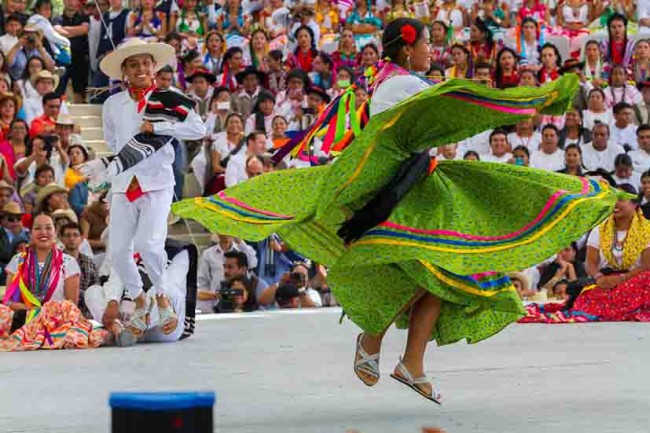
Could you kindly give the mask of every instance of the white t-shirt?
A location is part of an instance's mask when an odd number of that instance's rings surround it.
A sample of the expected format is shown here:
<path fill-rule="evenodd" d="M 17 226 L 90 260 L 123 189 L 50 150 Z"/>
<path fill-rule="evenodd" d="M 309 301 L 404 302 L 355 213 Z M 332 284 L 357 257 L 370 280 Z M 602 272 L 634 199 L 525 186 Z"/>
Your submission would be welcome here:
<path fill-rule="evenodd" d="M 542 141 L 542 135 L 538 132 L 534 132 L 532 136 L 528 137 L 521 137 L 515 132 L 512 133 L 508 134 L 508 141 L 513 149 L 520 146 L 523 146 L 527 148 L 531 154 L 539 149 L 540 145 Z"/>
<path fill-rule="evenodd" d="M 565 166 L 564 152 L 561 149 L 557 149 L 554 153 L 548 154 L 540 150 L 535 151 L 531 154 L 530 161 L 530 167 L 534 168 L 547 170 L 552 171 L 557 171 L 563 169 Z"/>
<path fill-rule="evenodd" d="M 638 145 L 636 133 L 636 126 L 632 124 L 622 129 L 615 126 L 617 125 L 612 125 L 611 130 L 611 142 L 615 143 L 621 146 L 628 145 L 634 150 L 638 149 Z"/>
<path fill-rule="evenodd" d="M 636 173 L 637 172 L 632 172 L 632 175 L 628 178 L 621 178 L 614 174 L 612 176 L 613 180 L 616 182 L 617 186 L 624 185 L 622 184 L 627 184 L 631 185 L 638 190 L 640 189 L 641 183 L 641 179 L 640 174 Z"/>
<path fill-rule="evenodd" d="M 583 125 L 587 130 L 592 130 L 594 125 L 596 121 L 600 121 L 600 122 L 608 125 L 612 125 L 614 121 L 613 113 L 611 109 L 607 109 L 607 110 L 601 113 L 596 113 L 589 110 L 583 110 Z"/>
<path fill-rule="evenodd" d="M 597 151 L 593 146 L 593 143 L 586 143 L 581 146 L 582 152 L 583 165 L 587 168 L 588 171 L 593 171 L 602 168 L 609 172 L 614 171 L 614 161 L 617 155 L 625 152 L 621 146 L 611 143 L 608 144 L 604 151 Z"/>
<path fill-rule="evenodd" d="M 506 153 L 501 156 L 495 156 L 491 154 L 487 155 L 481 159 L 482 161 L 489 162 L 504 163 L 508 163 L 513 157 L 514 156 L 510 153 Z"/>
<path fill-rule="evenodd" d="M 65 300 L 65 291 L 64 293 L 65 280 L 80 274 L 81 272 L 77 261 L 71 256 L 64 253 L 63 256 L 63 265 L 62 274 L 60 277 L 54 292 L 52 295 L 51 300 L 57 301 L 61 301 Z M 15 255 L 11 260 L 5 269 L 5 271 L 14 274 L 18 271 L 18 265 L 19 255 Z M 44 268 L 44 263 L 39 263 L 38 265 L 40 270 Z"/>
<path fill-rule="evenodd" d="M 483 132 L 459 142 L 459 146 L 465 149 L 466 152 L 471 150 L 477 152 L 480 156 L 482 161 L 486 156 L 491 154 L 491 151 L 489 143 L 489 138 L 493 130 L 488 130 Z"/>
<path fill-rule="evenodd" d="M 602 269 L 609 266 L 609 265 L 603 254 L 601 250 L 600 243 L 600 227 L 596 227 L 590 234 L 586 245 L 598 249 L 599 253 L 599 269 Z M 612 255 L 615 260 L 620 264 L 622 260 L 623 255 L 623 251 L 617 251 L 612 244 Z M 617 239 L 622 240 L 626 238 L 627 231 L 617 231 L 616 235 Z M 632 267 L 632 269 L 639 267 L 641 263 L 641 254 Z"/>
<path fill-rule="evenodd" d="M 639 150 L 634 150 L 629 152 L 628 154 L 632 159 L 634 171 L 641 174 L 650 169 L 650 153 L 649 153 L 642 149 L 637 149 Z"/>

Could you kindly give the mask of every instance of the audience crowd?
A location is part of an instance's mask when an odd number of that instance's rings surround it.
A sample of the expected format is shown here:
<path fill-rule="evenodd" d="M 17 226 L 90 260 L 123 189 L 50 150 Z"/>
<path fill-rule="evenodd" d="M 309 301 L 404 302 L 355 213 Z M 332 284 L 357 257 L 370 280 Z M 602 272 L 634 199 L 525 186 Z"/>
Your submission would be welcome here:
<path fill-rule="evenodd" d="M 211 194 L 266 172 L 309 165 L 299 159 L 274 165 L 269 154 L 309 127 L 331 100 L 355 82 L 357 108 L 368 99 L 363 70 L 380 60 L 382 28 L 396 17 L 417 17 L 429 26 L 432 68 L 421 72 L 436 83 L 449 78 L 467 78 L 495 88 L 542 85 L 570 72 L 578 75 L 581 84 L 572 109 L 563 116 L 540 116 L 438 148 L 439 159 L 488 161 L 532 167 L 579 176 L 596 176 L 639 193 L 639 203 L 650 216 L 650 25 L 650 0 L 159 0 L 34 0 L 4 0 L 0 8 L 0 217 L 0 269 L 28 244 L 34 214 L 47 213 L 57 226 L 60 248 L 76 259 L 81 269 L 81 294 L 110 270 L 101 270 L 107 244 L 108 202 L 106 193 L 93 192 L 77 168 L 98 153 L 83 141 L 81 128 L 69 114 L 69 103 L 101 103 L 111 94 L 123 88 L 123 83 L 110 81 L 97 67 L 103 56 L 131 37 L 166 42 L 175 48 L 178 61 L 157 71 L 156 86 L 184 93 L 196 101 L 196 109 L 209 128 L 202 141 L 183 143 L 175 149 L 176 199 Z M 327 269 L 292 252 L 277 235 L 253 245 L 224 235 L 214 235 L 212 245 L 202 252 L 198 270 L 198 309 L 202 312 L 224 312 L 279 308 L 314 308 L 337 305 L 326 283 Z M 584 256 L 585 240 L 566 248 L 540 266 L 512 275 L 523 298 L 532 299 L 542 292 L 562 299 L 568 282 L 585 276 Z"/>

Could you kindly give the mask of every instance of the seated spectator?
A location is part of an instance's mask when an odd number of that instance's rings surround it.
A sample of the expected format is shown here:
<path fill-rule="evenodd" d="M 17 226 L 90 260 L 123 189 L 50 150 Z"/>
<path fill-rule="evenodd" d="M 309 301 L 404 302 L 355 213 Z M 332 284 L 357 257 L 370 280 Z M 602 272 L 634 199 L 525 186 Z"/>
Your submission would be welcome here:
<path fill-rule="evenodd" d="M 53 168 L 47 164 L 43 164 L 36 169 L 34 176 L 34 181 L 20 191 L 23 199 L 23 204 L 25 208 L 25 212 L 28 214 L 32 214 L 35 207 L 35 200 L 36 196 L 42 187 L 44 187 L 54 182 L 55 177 Z"/>
<path fill-rule="evenodd" d="M 594 40 L 589 40 L 585 45 L 584 49 L 585 53 L 583 73 L 589 82 L 590 81 L 593 86 L 602 88 L 607 86 L 609 78 L 604 64 L 602 60 L 602 56 L 600 50 L 600 45 L 598 41 Z"/>
<path fill-rule="evenodd" d="M 42 59 L 46 70 L 54 70 L 55 65 L 52 58 L 45 49 L 43 45 L 43 36 L 34 26 L 29 25 L 24 27 L 20 34 L 18 42 L 13 46 L 7 54 L 6 62 L 9 66 L 9 74 L 14 81 L 19 80 L 22 76 L 27 66 L 28 60 L 32 57 L 38 57 Z"/>
<path fill-rule="evenodd" d="M 632 77 L 638 87 L 646 80 L 649 71 L 650 69 L 650 39 L 641 39 L 636 42 L 635 46 L 633 59 L 631 67 L 632 71 Z"/>
<path fill-rule="evenodd" d="M 108 202 L 106 196 L 106 191 L 99 196 L 98 200 L 92 202 L 83 212 L 81 216 L 80 223 L 81 232 L 84 239 L 88 240 L 88 242 L 95 254 L 101 253 L 105 251 L 106 245 L 101 236 L 108 227 Z"/>
<path fill-rule="evenodd" d="M 612 142 L 622 147 L 627 151 L 637 149 L 636 131 L 636 127 L 633 123 L 633 110 L 631 105 L 624 102 L 620 102 L 613 107 L 613 112 L 615 120 L 614 124 L 611 126 Z"/>
<path fill-rule="evenodd" d="M 323 52 L 319 52 L 316 56 L 313 62 L 313 70 L 309 75 L 313 85 L 327 91 L 331 89 L 335 82 L 334 64 L 330 56 Z"/>
<path fill-rule="evenodd" d="M 372 6 L 364 0 L 355 0 L 355 5 L 351 15 L 346 20 L 346 27 L 352 30 L 355 36 L 355 42 L 358 47 L 363 47 L 372 42 L 374 43 L 375 33 L 381 30 L 382 23 L 370 6 Z"/>
<path fill-rule="evenodd" d="M 254 131 L 264 132 L 269 138 L 272 134 L 272 125 L 275 114 L 275 97 L 269 92 L 262 90 L 258 95 L 253 111 L 246 121 L 244 132 L 245 134 L 249 134 Z"/>
<path fill-rule="evenodd" d="M 597 122 L 592 131 L 592 135 L 593 139 L 591 143 L 582 144 L 583 164 L 588 171 L 594 171 L 598 169 L 603 169 L 609 172 L 614 171 L 614 162 L 617 155 L 625 152 L 623 148 L 619 145 L 610 143 L 610 129 L 608 125 Z"/>
<path fill-rule="evenodd" d="M 357 69 L 354 74 L 358 76 L 363 76 L 366 69 L 374 65 L 379 61 L 380 57 L 380 53 L 378 47 L 373 43 L 369 43 L 362 46 L 359 56 L 357 60 Z"/>
<path fill-rule="evenodd" d="M 16 180 L 16 176 L 14 166 L 17 160 L 24 157 L 27 151 L 28 135 L 27 136 L 28 126 L 24 120 L 16 119 L 10 125 L 9 132 L 1 142 L 0 140 L 0 153 L 4 158 L 6 162 L 12 182 Z"/>
<path fill-rule="evenodd" d="M 89 315 L 84 300 L 86 290 L 91 286 L 99 283 L 99 275 L 92 258 L 81 252 L 80 249 L 83 239 L 79 225 L 73 222 L 69 222 L 61 227 L 58 232 L 61 241 L 64 247 L 63 252 L 76 260 L 81 272 L 80 271 L 79 289 L 80 289 L 78 306 L 83 313 L 88 317 Z"/>
<path fill-rule="evenodd" d="M 253 311 L 259 309 L 258 304 L 257 297 L 267 288 L 267 284 L 253 273 L 248 271 L 248 264 L 246 255 L 242 252 L 234 251 L 229 251 L 224 254 L 225 259 L 224 268 L 224 277 L 226 282 L 229 282 L 236 276 L 245 278 L 245 286 L 247 293 L 246 299 L 243 305 L 243 311 Z M 220 302 L 217 305 L 217 311 L 221 311 Z"/>
<path fill-rule="evenodd" d="M 564 149 L 570 144 L 575 144 L 579 145 L 583 143 L 591 142 L 591 131 L 583 126 L 582 112 L 575 107 L 566 112 L 565 117 L 565 122 L 564 126 L 560 132 L 559 139 L 559 148 Z"/>
<path fill-rule="evenodd" d="M 432 18 L 437 21 L 445 23 L 445 25 L 451 25 L 454 30 L 459 30 L 466 26 L 467 21 L 465 9 L 458 5 L 456 0 L 443 0 L 443 2 L 437 10 Z"/>
<path fill-rule="evenodd" d="M 167 34 L 167 17 L 164 12 L 155 10 L 155 0 L 143 0 L 137 10 L 132 11 L 128 18 L 127 29 L 128 36 L 141 38 L 147 40 L 151 40 L 155 41 L 163 37 Z"/>
<path fill-rule="evenodd" d="M 306 91 L 310 84 L 309 78 L 305 72 L 296 69 L 291 71 L 287 75 L 287 89 L 279 93 L 276 98 L 276 113 L 282 115 L 291 122 L 293 118 L 297 116 L 301 108 L 307 104 L 307 100 Z"/>
<path fill-rule="evenodd" d="M 605 93 L 605 108 L 612 108 L 617 104 L 621 102 L 626 102 L 632 106 L 643 104 L 643 97 L 636 87 L 628 83 L 628 77 L 626 68 L 621 65 L 615 65 L 612 69 L 609 86 Z"/>
<path fill-rule="evenodd" d="M 577 245 L 573 244 L 563 249 L 558 252 L 553 261 L 545 263 L 541 268 L 540 273 L 540 278 L 538 284 L 538 289 L 542 289 L 547 291 L 547 293 L 554 294 L 560 291 L 566 293 L 566 286 L 570 283 L 587 276 L 585 268 L 583 263 L 577 259 Z M 557 288 L 563 284 L 564 288 Z"/>
<path fill-rule="evenodd" d="M 505 131 L 497 129 L 490 134 L 489 139 L 490 147 L 491 151 L 490 154 L 485 156 L 484 161 L 492 162 L 507 163 L 512 158 L 512 154 L 508 152 L 510 148 Z"/>
<path fill-rule="evenodd" d="M 558 171 L 560 173 L 572 175 L 577 176 L 582 176 L 584 167 L 582 163 L 582 148 L 577 144 L 573 143 L 568 145 L 565 149 L 564 154 L 564 168 Z"/>
<path fill-rule="evenodd" d="M 17 176 L 21 181 L 21 191 L 28 191 L 31 186 L 35 181 L 37 169 L 44 165 L 50 166 L 54 172 L 54 182 L 63 186 L 65 170 L 67 167 L 67 161 L 63 161 L 59 158 L 63 156 L 67 157 L 66 152 L 58 152 L 54 154 L 55 145 L 60 147 L 60 142 L 51 136 L 46 139 L 42 136 L 38 135 L 31 139 L 32 153 L 17 161 L 14 168 Z"/>
<path fill-rule="evenodd" d="M 22 227 L 21 220 L 23 214 L 18 204 L 14 202 L 9 202 L 0 209 L 0 223 L 2 226 L 0 229 L 0 271 L 3 275 L 0 278 L 0 284 L 5 285 L 5 277 L 4 272 L 5 268 L 13 256 L 17 245 L 24 242 L 29 242 L 29 232 Z"/>
<path fill-rule="evenodd" d="M 554 44 L 547 43 L 542 47 L 541 54 L 540 52 L 542 66 L 538 73 L 538 80 L 540 84 L 542 84 L 554 81 L 558 79 L 560 75 L 560 66 L 562 63 L 562 59 L 559 50 Z"/>
<path fill-rule="evenodd" d="M 533 168 L 543 169 L 551 171 L 556 171 L 561 170 L 564 166 L 564 156 L 563 152 L 559 147 L 559 132 L 556 126 L 552 124 L 548 124 L 543 127 L 542 132 L 542 142 L 539 150 L 534 151 L 531 155 L 530 162 L 530 166 Z"/>
<path fill-rule="evenodd" d="M 354 32 L 350 29 L 343 29 L 338 42 L 338 49 L 331 54 L 331 57 L 334 63 L 336 70 L 338 70 L 342 67 L 346 67 L 351 70 L 356 67 L 357 48 L 354 39 Z"/>
<path fill-rule="evenodd" d="M 443 146 L 438 147 L 438 153 L 437 158 L 440 160 L 462 160 L 462 153 L 458 151 L 458 147 L 459 147 L 457 143 L 454 143 Z"/>
<path fill-rule="evenodd" d="M 61 150 L 66 153 L 68 153 L 69 147 L 74 144 L 79 145 L 85 148 L 83 145 L 82 139 L 80 135 L 75 133 L 76 126 L 73 119 L 68 113 L 60 112 L 55 121 L 55 135 L 59 138 Z"/>
<path fill-rule="evenodd" d="M 257 256 L 255 250 L 244 242 L 225 235 L 215 235 L 218 241 L 212 246 L 204 250 L 199 261 L 197 283 L 198 288 L 197 297 L 198 300 L 197 307 L 202 313 L 210 313 L 214 312 L 216 304 L 219 299 L 219 290 L 224 279 L 224 267 L 226 259 L 225 254 L 229 252 L 243 252 L 246 256 L 249 269 L 254 269 L 257 265 Z"/>
<path fill-rule="evenodd" d="M 54 211 L 61 209 L 71 209 L 68 200 L 68 190 L 55 183 L 52 183 L 40 189 L 35 198 L 35 214 L 44 213 L 48 215 L 52 215 Z"/>
<path fill-rule="evenodd" d="M 540 64 L 540 54 L 542 46 L 539 42 L 542 30 L 540 28 L 535 18 L 531 17 L 525 17 L 518 28 L 517 39 L 518 43 L 517 50 L 519 57 L 519 65 L 530 67 L 533 69 L 538 67 Z M 520 12 L 526 8 L 523 6 Z"/>
<path fill-rule="evenodd" d="M 526 167 L 530 165 L 530 153 L 527 147 L 523 146 L 518 146 L 514 148 L 512 153 L 513 157 L 508 163 L 520 166 L 524 166 Z"/>
<path fill-rule="evenodd" d="M 226 42 L 221 33 L 214 30 L 212 30 L 207 33 L 205 41 L 205 54 L 203 58 L 203 66 L 209 71 L 216 76 L 220 73 L 223 58 L 226 48 Z"/>
<path fill-rule="evenodd" d="M 62 100 L 60 96 L 54 93 L 48 93 L 43 96 L 42 103 L 43 114 L 32 121 L 29 133 L 30 137 L 34 138 L 39 135 L 45 135 L 53 133 L 55 129 L 57 119 L 62 107 Z"/>
<path fill-rule="evenodd" d="M 282 116 L 278 115 L 273 118 L 273 122 L 271 125 L 273 131 L 270 138 L 273 143 L 273 149 L 278 149 L 286 144 L 290 140 L 287 134 L 287 130 L 289 127 L 289 122 Z"/>
<path fill-rule="evenodd" d="M 30 57 L 27 62 L 26 66 L 19 80 L 15 81 L 15 85 L 14 88 L 24 100 L 30 98 L 38 98 L 38 93 L 34 87 L 32 81 L 38 73 L 45 69 L 45 62 L 39 57 Z"/>
<path fill-rule="evenodd" d="M 20 108 L 20 99 L 12 93 L 4 92 L 0 94 L 0 136 L 3 138 L 8 137 L 10 130 L 10 126 L 16 119 L 16 117 Z"/>
<path fill-rule="evenodd" d="M 473 60 L 472 62 L 469 49 L 464 45 L 460 43 L 454 43 L 451 47 L 451 56 L 453 60 L 453 65 L 445 71 L 445 76 L 449 78 L 472 78 L 474 73 L 473 68 Z"/>
<path fill-rule="evenodd" d="M 501 89 L 516 87 L 519 85 L 519 76 L 516 67 L 518 60 L 517 54 L 512 49 L 505 47 L 500 50 L 496 59 L 496 66 L 494 76 L 494 87 Z"/>
<path fill-rule="evenodd" d="M 156 87 L 163 90 L 168 90 L 181 91 L 173 86 L 174 82 L 174 77 L 175 73 L 173 68 L 168 65 L 164 65 L 156 74 L 155 79 Z"/>
<path fill-rule="evenodd" d="M 508 274 L 513 286 L 522 300 L 526 301 L 535 295 L 536 291 L 530 287 L 530 280 L 524 273 L 520 272 L 514 272 Z"/>
<path fill-rule="evenodd" d="M 470 36 L 469 49 L 474 63 L 484 62 L 491 64 L 495 64 L 498 45 L 493 39 L 493 35 L 483 18 L 474 17 L 471 25 L 470 26 Z"/>
<path fill-rule="evenodd" d="M 210 100 L 211 101 L 214 90 L 213 86 L 216 80 L 216 77 L 206 69 L 199 68 L 199 69 L 194 70 L 193 74 L 185 78 L 190 85 L 192 90 L 188 92 L 188 96 L 196 102 L 196 111 L 201 117 L 205 121 L 208 113 Z"/>
<path fill-rule="evenodd" d="M 231 47 L 226 52 L 223 57 L 220 73 L 217 78 L 216 85 L 220 87 L 226 87 L 230 92 L 234 92 L 238 91 L 238 81 L 235 77 L 244 69 L 243 64 L 243 52 L 241 48 L 237 47 Z"/>
<path fill-rule="evenodd" d="M 522 69 L 519 74 L 520 78 L 519 85 L 521 86 L 534 87 L 538 87 L 539 85 L 538 79 L 536 74 L 534 70 L 530 69 Z"/>
<path fill-rule="evenodd" d="M 251 66 L 256 69 L 262 72 L 267 72 L 267 67 L 265 60 L 269 52 L 269 40 L 265 30 L 262 28 L 257 28 L 252 32 L 248 46 L 248 48 L 244 53 L 244 62 L 247 66 Z"/>
<path fill-rule="evenodd" d="M 595 88 L 589 91 L 587 106 L 587 110 L 583 111 L 583 127 L 587 129 L 592 130 L 597 120 L 598 121 L 607 125 L 613 123 L 613 114 L 611 110 L 605 106 L 605 92 L 599 88 Z"/>
<path fill-rule="evenodd" d="M 210 104 L 209 111 L 206 116 L 205 120 L 208 137 L 221 132 L 225 131 L 225 122 L 230 110 L 230 94 L 226 88 L 220 87 L 214 89 Z"/>
<path fill-rule="evenodd" d="M 636 136 L 637 134 L 637 150 L 634 150 L 628 153 L 632 159 L 634 171 L 639 174 L 644 173 L 650 169 L 650 125 L 642 125 L 637 128 Z"/>
<path fill-rule="evenodd" d="M 633 107 L 635 114 L 635 123 L 638 125 L 646 125 L 650 124 L 650 76 L 646 80 L 641 83 L 640 88 L 643 99 L 643 103 L 635 105 Z"/>
<path fill-rule="evenodd" d="M 245 139 L 244 130 L 244 120 L 239 113 L 231 113 L 227 115 L 225 122 L 225 131 L 212 136 L 212 144 L 210 150 L 210 158 L 206 160 L 210 163 L 212 176 L 207 176 L 205 189 L 207 193 L 213 194 L 225 188 L 225 174 L 228 163 L 236 154 L 244 152 Z"/>
<path fill-rule="evenodd" d="M 614 164 L 615 169 L 612 176 L 617 186 L 620 186 L 626 184 L 632 185 L 635 189 L 639 189 L 641 185 L 640 174 L 633 172 L 633 165 L 631 157 L 628 154 L 622 153 L 616 156 Z"/>
<path fill-rule="evenodd" d="M 539 132 L 535 131 L 534 125 L 532 119 L 527 119 L 519 122 L 515 125 L 515 132 L 508 134 L 508 141 L 513 147 L 524 146 L 532 153 L 538 150 L 542 141 L 542 136 Z"/>
<path fill-rule="evenodd" d="M 188 93 L 191 89 L 191 84 L 188 80 L 188 77 L 192 76 L 197 69 L 202 69 L 202 61 L 201 57 L 199 53 L 196 49 L 192 49 L 187 52 L 181 59 L 181 68 L 179 71 L 178 81 L 177 83 L 180 89 Z"/>
<path fill-rule="evenodd" d="M 225 172 L 225 183 L 226 187 L 229 187 L 247 180 L 249 177 L 247 170 L 249 162 L 249 158 L 253 156 L 259 157 L 266 152 L 267 144 L 266 135 L 260 132 L 253 132 L 246 137 L 246 148 L 244 152 L 241 151 L 232 156 L 229 160 Z M 263 165 L 260 159 L 259 163 Z"/>
<path fill-rule="evenodd" d="M 297 42 L 297 47 L 293 52 L 289 54 L 285 63 L 285 67 L 290 70 L 297 69 L 303 70 L 307 73 L 312 72 L 314 60 L 318 54 L 313 30 L 307 26 L 301 26 L 295 31 L 294 36 Z"/>
<path fill-rule="evenodd" d="M 24 102 L 25 119 L 30 125 L 36 119 L 40 117 L 44 114 L 44 104 L 43 97 L 46 95 L 53 95 L 59 83 L 59 77 L 46 70 L 44 70 L 37 73 L 32 79 L 32 84 L 37 93 L 34 97 L 26 98 Z M 52 118 L 56 119 L 58 113 Z"/>
<path fill-rule="evenodd" d="M 493 74 L 493 70 L 492 65 L 484 61 L 480 61 L 475 64 L 474 69 L 474 80 L 489 87 L 495 87 L 492 79 Z"/>
<path fill-rule="evenodd" d="M 298 292 L 299 297 L 297 306 L 296 308 L 322 308 L 322 301 L 319 293 L 310 286 L 309 275 L 309 269 L 304 263 L 297 263 L 292 267 L 291 272 L 283 274 L 278 284 L 270 285 L 258 295 L 258 303 L 262 306 L 273 306 L 277 298 L 277 292 L 281 287 L 289 285 L 295 288 Z"/>
<path fill-rule="evenodd" d="M 283 66 L 282 60 L 283 58 L 283 54 L 281 50 L 273 50 L 268 53 L 265 59 L 267 67 L 267 87 L 275 96 L 286 89 L 287 74 Z"/>
<path fill-rule="evenodd" d="M 634 50 L 634 40 L 628 37 L 628 31 L 627 27 L 628 21 L 622 14 L 614 13 L 609 18 L 607 22 L 608 36 L 601 44 L 601 52 L 603 56 L 603 60 L 606 64 L 613 65 L 620 65 L 626 68 L 630 65 Z"/>
<path fill-rule="evenodd" d="M 231 111 L 239 113 L 246 119 L 249 117 L 252 112 L 261 89 L 260 84 L 265 78 L 264 74 L 251 67 L 247 67 L 244 71 L 236 75 L 238 83 L 242 86 L 242 90 L 236 93 L 233 93 L 231 97 Z"/>
<path fill-rule="evenodd" d="M 240 1 L 229 1 L 225 7 L 223 7 L 217 21 L 217 28 L 220 34 L 233 34 L 245 37 L 248 36 L 251 24 L 251 17 L 247 14 L 245 14 Z"/>
<path fill-rule="evenodd" d="M 67 57 L 69 62 L 71 44 L 69 39 L 59 32 L 60 26 L 56 27 L 52 25 L 52 5 L 51 0 L 36 0 L 33 6 L 33 13 L 28 20 L 27 26 L 33 26 L 37 29 L 44 35 L 43 44 L 49 44 L 49 52 L 53 53 L 57 61 Z M 67 56 L 60 53 L 67 51 Z"/>
<path fill-rule="evenodd" d="M 562 29 L 562 34 L 571 40 L 574 40 L 580 36 L 588 33 L 587 27 L 592 19 L 592 15 L 589 2 L 588 4 L 585 0 L 568 0 L 562 4 L 558 5 L 557 16 L 557 23 Z"/>
<path fill-rule="evenodd" d="M 88 152 L 84 145 L 78 144 L 74 144 L 68 148 L 70 160 L 70 166 L 66 174 L 66 187 L 70 190 L 69 199 L 70 205 L 79 218 L 88 202 L 89 196 L 89 190 L 86 179 L 78 172 L 77 168 L 82 164 L 89 160 Z"/>
<path fill-rule="evenodd" d="M 22 30 L 23 26 L 21 18 L 18 15 L 12 14 L 8 15 L 4 22 L 4 28 L 5 34 L 0 37 L 0 49 L 5 56 L 9 53 L 12 48 L 18 43 L 20 37 L 18 37 Z"/>
<path fill-rule="evenodd" d="M 289 127 L 290 130 L 306 130 L 316 121 L 327 105 L 330 101 L 330 97 L 327 92 L 320 88 L 315 86 L 312 86 L 307 89 L 307 102 L 306 107 L 298 107 L 294 118 L 290 120 Z"/>

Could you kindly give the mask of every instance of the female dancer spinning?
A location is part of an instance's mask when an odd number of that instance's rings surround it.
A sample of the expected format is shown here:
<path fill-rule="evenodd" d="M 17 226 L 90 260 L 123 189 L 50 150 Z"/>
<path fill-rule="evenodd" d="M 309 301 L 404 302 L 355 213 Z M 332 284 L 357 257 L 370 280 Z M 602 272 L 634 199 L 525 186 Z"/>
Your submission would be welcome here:
<path fill-rule="evenodd" d="M 452 143 L 485 130 L 529 118 L 538 110 L 547 114 L 560 114 L 568 107 L 579 84 L 575 76 L 566 76 L 543 88 L 490 89 L 461 79 L 433 86 L 412 72 L 429 70 L 428 32 L 422 23 L 411 19 L 397 19 L 388 25 L 383 35 L 384 56 L 390 61 L 368 71 L 373 92 L 369 107 L 371 118 L 362 131 L 351 122 L 356 137 L 332 165 L 267 173 L 210 197 L 177 202 L 173 210 L 182 217 L 196 219 L 213 231 L 258 241 L 276 232 L 296 251 L 329 267 L 328 281 L 347 315 L 364 331 L 358 338 L 354 371 L 368 387 L 380 380 L 379 357 L 383 335 L 392 323 L 409 326 L 406 350 L 391 376 L 428 399 L 440 403 L 440 394 L 425 377 L 423 359 L 428 340 L 435 339 L 439 345 L 466 339 L 470 344 L 489 337 L 524 315 L 520 300 L 504 273 L 534 265 L 575 240 L 610 214 L 618 193 L 599 182 L 516 166 L 462 161 L 437 161 L 428 156 L 429 148 Z M 337 119 L 337 104 L 348 103 L 354 87 L 327 109 L 314 129 L 346 123 L 347 119 Z"/>

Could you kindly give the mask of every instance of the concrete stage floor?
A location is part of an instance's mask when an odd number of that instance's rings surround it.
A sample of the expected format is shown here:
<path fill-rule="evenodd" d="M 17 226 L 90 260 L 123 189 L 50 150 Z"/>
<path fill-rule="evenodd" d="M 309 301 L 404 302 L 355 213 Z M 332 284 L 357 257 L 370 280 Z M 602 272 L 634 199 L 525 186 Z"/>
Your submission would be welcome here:
<path fill-rule="evenodd" d="M 481 432 L 545 433 L 550 432 L 647 432 L 650 425 L 650 328 L 647 324 L 513 325 L 492 339 L 470 347 L 464 343 L 441 348 L 429 347 L 427 365 L 446 397 L 442 408 L 430 403 L 388 377 L 405 342 L 405 332 L 394 330 L 388 334 L 381 360 L 382 380 L 373 388 L 366 388 L 351 372 L 356 328 L 349 320 L 338 326 L 339 311 L 268 313 L 211 317 L 197 323 L 197 335 L 177 344 L 142 345 L 128 349 L 105 348 L 91 351 L 15 353 L 0 353 L 0 432 L 43 432 L 90 433 L 110 431 L 108 396 L 111 391 L 138 390 L 216 390 L 218 399 L 215 409 L 215 431 L 226 433 L 344 432 L 356 428 L 362 433 L 419 432 L 422 426 L 436 426 L 450 433 Z"/>

